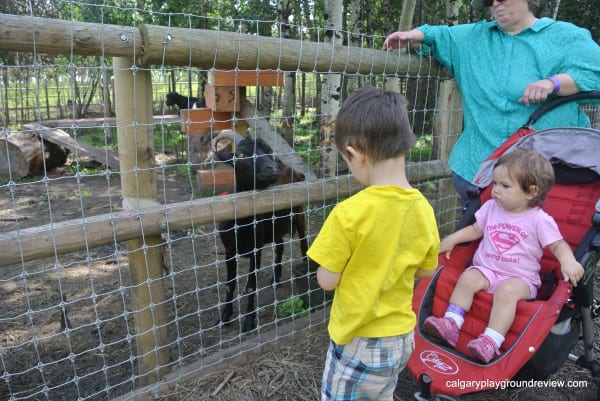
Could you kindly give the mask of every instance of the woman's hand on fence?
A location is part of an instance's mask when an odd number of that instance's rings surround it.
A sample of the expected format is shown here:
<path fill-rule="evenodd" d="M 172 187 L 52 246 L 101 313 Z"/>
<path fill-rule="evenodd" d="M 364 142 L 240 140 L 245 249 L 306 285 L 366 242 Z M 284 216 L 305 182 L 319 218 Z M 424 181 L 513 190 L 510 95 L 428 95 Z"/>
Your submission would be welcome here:
<path fill-rule="evenodd" d="M 422 33 L 416 29 L 411 31 L 401 31 L 395 32 L 391 34 L 385 39 L 382 50 L 387 51 L 396 50 L 394 49 L 404 48 L 408 47 L 410 42 L 415 41 L 422 41 Z M 420 33 L 420 35 L 416 33 Z"/>

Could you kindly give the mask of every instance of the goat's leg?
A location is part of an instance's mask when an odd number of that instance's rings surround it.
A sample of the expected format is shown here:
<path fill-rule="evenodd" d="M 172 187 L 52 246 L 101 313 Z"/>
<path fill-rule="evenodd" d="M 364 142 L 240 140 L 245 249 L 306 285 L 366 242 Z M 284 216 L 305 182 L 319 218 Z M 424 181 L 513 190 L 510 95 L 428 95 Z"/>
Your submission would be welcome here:
<path fill-rule="evenodd" d="M 293 219 L 293 233 L 296 232 L 300 240 L 300 246 L 303 259 L 307 263 L 300 264 L 295 268 L 296 272 L 296 275 L 301 276 L 307 274 L 314 274 L 319 266 L 307 257 L 308 245 L 306 234 L 306 221 L 303 207 L 298 207 L 293 209 L 294 214 Z"/>
<path fill-rule="evenodd" d="M 243 320 L 242 332 L 248 332 L 254 330 L 256 327 L 256 305 L 255 307 L 257 284 L 257 267 L 260 266 L 261 260 L 261 251 L 260 249 L 255 252 L 255 254 L 250 256 L 250 265 L 246 288 L 245 291 L 245 296 L 247 299 L 247 305 L 246 314 Z"/>
<path fill-rule="evenodd" d="M 284 249 L 283 239 L 279 239 L 281 240 L 277 240 L 275 247 L 275 263 L 273 279 L 273 284 L 276 284 L 280 282 L 282 271 L 282 261 Z"/>
<path fill-rule="evenodd" d="M 306 221 L 303 207 L 299 207 L 293 209 L 294 216 L 292 222 L 293 226 L 292 233 L 293 236 L 294 231 L 297 233 L 300 240 L 300 246 L 303 258 L 304 256 L 305 258 L 308 250 L 308 242 L 306 236 Z"/>
<path fill-rule="evenodd" d="M 221 312 L 219 320 L 218 319 L 217 324 L 222 323 L 226 323 L 230 322 L 233 312 L 233 300 L 234 292 L 236 287 L 237 273 L 237 261 L 235 253 L 231 255 L 226 254 L 227 278 L 226 289 L 227 287 L 226 297 L 226 301 Z"/>

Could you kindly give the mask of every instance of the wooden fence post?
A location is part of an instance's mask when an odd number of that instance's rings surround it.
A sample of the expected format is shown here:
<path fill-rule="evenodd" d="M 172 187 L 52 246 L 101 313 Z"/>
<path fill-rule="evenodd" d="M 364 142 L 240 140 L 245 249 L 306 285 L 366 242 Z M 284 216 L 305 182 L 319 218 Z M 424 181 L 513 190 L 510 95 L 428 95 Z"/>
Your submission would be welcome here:
<path fill-rule="evenodd" d="M 460 92 L 454 80 L 445 80 L 440 83 L 439 95 L 436 104 L 436 114 L 434 126 L 434 146 L 433 153 L 434 157 L 443 160 L 448 160 L 451 151 L 462 129 L 462 112 L 457 112 L 463 108 Z M 459 206 L 457 193 L 450 179 L 441 179 L 439 183 L 438 193 L 439 197 L 439 209 L 438 221 L 440 236 L 443 237 L 453 232 L 457 218 L 456 213 Z"/>
<path fill-rule="evenodd" d="M 132 58 L 114 57 L 113 64 L 115 83 L 115 104 L 122 192 L 124 209 L 135 210 L 157 204 L 157 187 L 154 166 L 154 151 L 151 74 L 149 69 L 135 68 Z M 138 385 L 143 386 L 156 382 L 163 374 L 168 361 L 166 322 L 167 324 L 164 302 L 165 297 L 162 279 L 162 255 L 161 236 L 156 235 L 143 235 L 139 238 L 127 241 L 128 254 L 132 291 L 132 306 L 134 318 L 139 380 Z M 139 225 L 143 224 L 143 216 L 139 216 Z"/>

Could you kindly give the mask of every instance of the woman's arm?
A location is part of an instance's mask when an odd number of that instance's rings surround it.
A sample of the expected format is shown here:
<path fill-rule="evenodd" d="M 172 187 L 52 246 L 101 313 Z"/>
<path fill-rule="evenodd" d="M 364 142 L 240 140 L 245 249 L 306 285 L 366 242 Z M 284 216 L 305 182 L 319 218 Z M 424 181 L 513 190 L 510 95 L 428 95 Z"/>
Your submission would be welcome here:
<path fill-rule="evenodd" d="M 391 34 L 385 39 L 382 50 L 387 51 L 408 47 L 408 43 L 410 42 L 412 48 L 420 49 L 420 43 L 424 40 L 424 36 L 423 32 L 418 29 L 413 29 L 409 31 L 398 31 Z"/>
<path fill-rule="evenodd" d="M 525 89 L 523 96 L 519 99 L 519 103 L 523 103 L 528 106 L 533 103 L 537 103 L 545 101 L 549 95 L 554 94 L 561 96 L 565 96 L 574 94 L 580 92 L 580 90 L 571 76 L 565 72 L 560 74 L 556 74 L 550 77 L 530 83 Z"/>

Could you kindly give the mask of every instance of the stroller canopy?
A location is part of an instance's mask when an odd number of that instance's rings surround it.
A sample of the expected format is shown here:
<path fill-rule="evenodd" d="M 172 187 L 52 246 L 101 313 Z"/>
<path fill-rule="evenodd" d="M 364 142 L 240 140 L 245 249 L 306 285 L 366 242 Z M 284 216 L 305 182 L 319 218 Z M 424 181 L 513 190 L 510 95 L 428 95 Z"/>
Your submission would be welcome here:
<path fill-rule="evenodd" d="M 552 128 L 532 133 L 521 138 L 506 150 L 505 154 L 518 149 L 525 149 L 537 151 L 549 160 L 555 168 L 556 182 L 562 184 L 575 184 L 588 182 L 598 179 L 600 175 L 600 132 L 596 130 L 587 128 Z M 492 182 L 492 171 L 497 159 L 488 159 L 481 164 L 472 183 L 477 187 L 484 188 Z"/>

